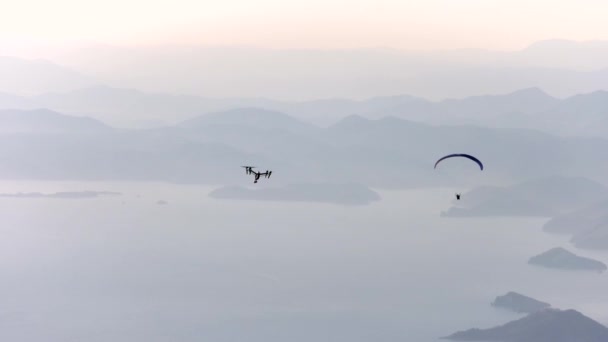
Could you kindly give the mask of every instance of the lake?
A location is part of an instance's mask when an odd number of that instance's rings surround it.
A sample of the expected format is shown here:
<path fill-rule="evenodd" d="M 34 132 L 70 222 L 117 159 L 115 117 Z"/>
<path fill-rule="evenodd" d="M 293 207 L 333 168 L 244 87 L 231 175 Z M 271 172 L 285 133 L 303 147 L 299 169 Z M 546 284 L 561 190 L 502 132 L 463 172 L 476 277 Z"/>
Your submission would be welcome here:
<path fill-rule="evenodd" d="M 569 245 L 567 236 L 547 235 L 540 230 L 546 218 L 440 218 L 439 213 L 450 206 L 456 189 L 378 191 L 384 200 L 365 207 L 348 207 L 329 204 L 216 200 L 206 197 L 213 187 L 148 183 L 102 182 L 1 182 L 1 192 L 116 191 L 124 195 L 84 199 L 34 199 L 0 198 L 0 212 L 4 221 L 0 228 L 0 297 L 0 336 L 3 340 L 26 341 L 140 341 L 279 342 L 363 341 L 438 342 L 438 337 L 473 327 L 487 328 L 523 316 L 490 307 L 495 297 L 513 290 L 550 303 L 556 307 L 575 309 L 608 325 L 608 278 L 605 274 L 548 270 L 527 265 L 527 258 L 559 245 L 576 253 L 608 262 L 608 253 L 577 250 Z"/>

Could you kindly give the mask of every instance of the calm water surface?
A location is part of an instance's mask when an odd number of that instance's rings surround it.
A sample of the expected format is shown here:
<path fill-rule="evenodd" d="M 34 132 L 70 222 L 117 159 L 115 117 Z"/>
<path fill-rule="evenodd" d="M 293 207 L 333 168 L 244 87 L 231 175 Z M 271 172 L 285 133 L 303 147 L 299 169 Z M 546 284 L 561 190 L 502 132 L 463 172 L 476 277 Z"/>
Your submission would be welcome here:
<path fill-rule="evenodd" d="M 579 251 L 568 245 L 568 237 L 543 234 L 540 228 L 546 219 L 514 218 L 439 218 L 439 213 L 451 205 L 454 189 L 380 192 L 383 200 L 366 207 L 346 207 L 324 204 L 214 200 L 207 197 L 210 187 L 147 183 L 3 182 L 0 192 L 119 191 L 123 196 L 88 199 L 26 199 L 0 198 L 1 231 L 0 248 L 0 338 L 17 341 L 207 341 L 211 342 L 360 341 L 432 342 L 457 330 L 501 324 L 522 316 L 491 308 L 492 299 L 509 291 L 516 291 L 547 301 L 560 308 L 573 308 L 608 325 L 608 278 L 605 274 L 554 271 L 528 266 L 528 257 L 560 245 L 580 254 L 608 262 L 608 253 Z M 163 199 L 168 205 L 156 204 Z"/>

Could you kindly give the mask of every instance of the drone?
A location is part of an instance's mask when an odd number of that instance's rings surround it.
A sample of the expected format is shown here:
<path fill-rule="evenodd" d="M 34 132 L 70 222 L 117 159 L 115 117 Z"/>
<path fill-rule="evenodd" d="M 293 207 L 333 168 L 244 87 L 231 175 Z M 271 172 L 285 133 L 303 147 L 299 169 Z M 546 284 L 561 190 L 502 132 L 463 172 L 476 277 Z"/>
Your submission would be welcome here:
<path fill-rule="evenodd" d="M 247 175 L 253 174 L 254 176 L 254 183 L 257 183 L 261 176 L 263 176 L 266 178 L 270 178 L 272 171 L 267 170 L 264 172 L 258 172 L 253 170 L 254 166 L 241 166 L 246 169 L 245 170 Z"/>

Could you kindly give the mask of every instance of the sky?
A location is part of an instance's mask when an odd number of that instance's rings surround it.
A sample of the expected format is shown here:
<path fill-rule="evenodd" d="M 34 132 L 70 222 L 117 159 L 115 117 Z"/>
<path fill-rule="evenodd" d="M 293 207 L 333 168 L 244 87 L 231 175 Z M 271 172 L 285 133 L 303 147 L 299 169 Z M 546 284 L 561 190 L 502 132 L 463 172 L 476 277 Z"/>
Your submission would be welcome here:
<path fill-rule="evenodd" d="M 32 45 L 108 44 L 113 45 L 199 44 L 216 45 L 244 45 L 277 48 L 352 48 L 381 47 L 416 50 L 434 50 L 468 48 L 500 50 L 518 50 L 536 41 L 548 39 L 565 39 L 581 41 L 608 39 L 608 1 L 602 0 L 385 0 L 312 0 L 300 1 L 278 0 L 93 0 L 21 0 L 4 4 L 0 17 L 0 43 L 16 49 Z"/>

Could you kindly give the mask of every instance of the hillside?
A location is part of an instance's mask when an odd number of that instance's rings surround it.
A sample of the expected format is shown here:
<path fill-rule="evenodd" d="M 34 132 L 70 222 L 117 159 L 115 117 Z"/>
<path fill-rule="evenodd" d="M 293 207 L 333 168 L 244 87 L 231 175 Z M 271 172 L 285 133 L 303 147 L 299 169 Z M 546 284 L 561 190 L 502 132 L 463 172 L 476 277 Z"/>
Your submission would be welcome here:
<path fill-rule="evenodd" d="M 36 133 L 75 134 L 108 133 L 114 130 L 112 128 L 99 121 L 86 117 L 78 117 L 65 115 L 57 112 L 43 109 L 35 110 L 0 110 L 0 133 Z"/>
<path fill-rule="evenodd" d="M 608 199 L 608 188 L 601 184 L 584 178 L 574 177 L 546 177 L 515 184 L 507 187 L 484 186 L 476 188 L 462 195 L 462 199 L 442 215 L 455 217 L 468 216 L 534 216 L 549 217 L 570 212 L 581 209 L 602 200 Z"/>
<path fill-rule="evenodd" d="M 574 310 L 566 310 L 548 309 L 530 315 L 518 320 L 510 322 L 504 325 L 488 329 L 472 329 L 455 333 L 444 338 L 445 339 L 456 341 L 485 341 L 508 342 L 602 342 L 608 341 L 608 328 Z"/>
<path fill-rule="evenodd" d="M 567 234 L 572 236 L 571 242 L 578 248 L 587 249 L 608 249 L 608 201 L 600 201 L 584 208 L 561 215 L 555 216 L 543 225 L 543 230 L 550 233 Z"/>
<path fill-rule="evenodd" d="M 522 200 L 532 199 L 539 207 L 534 210 L 543 214 L 554 214 L 566 209 L 574 209 L 569 203 L 585 204 L 592 200 L 600 200 L 605 193 L 604 187 L 582 177 L 608 183 L 605 170 L 608 166 L 608 140 L 561 138 L 534 131 L 510 129 L 506 130 L 467 126 L 432 126 L 391 117 L 377 120 L 351 116 L 327 128 L 321 128 L 302 122 L 283 113 L 254 109 L 241 109 L 207 115 L 172 126 L 143 130 L 118 130 L 109 128 L 97 121 L 45 111 L 9 111 L 7 116 L 23 134 L 0 134 L 0 155 L 5 161 L 0 169 L 0 177 L 9 178 L 13 177 L 37 179 L 150 179 L 211 184 L 234 184 L 235 177 L 243 177 L 238 166 L 248 163 L 270 169 L 281 169 L 280 184 L 297 183 L 357 183 L 380 188 L 417 188 L 433 186 L 466 187 L 483 184 L 511 184 L 541 177 L 551 173 L 557 175 L 554 181 L 524 184 L 510 190 Z M 465 151 L 479 157 L 487 167 L 481 172 L 474 164 L 452 159 L 435 170 L 432 165 L 439 157 L 454 151 Z M 534 208 L 527 203 L 514 201 L 509 207 Z M 47 137 L 47 131 L 70 133 Z M 464 195 L 462 204 L 477 196 Z M 498 189 L 495 201 L 505 200 Z M 19 146 L 19 153 L 11 146 Z"/>

